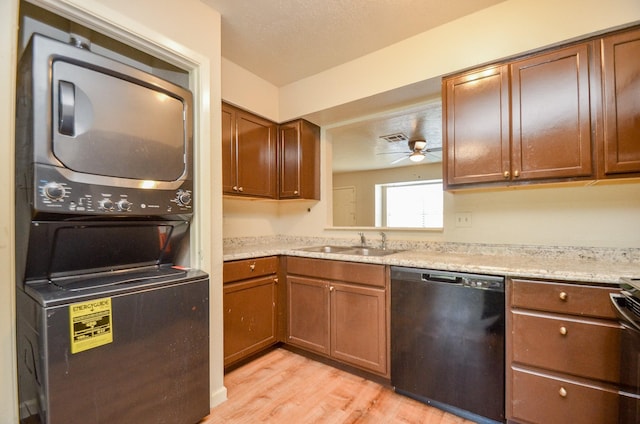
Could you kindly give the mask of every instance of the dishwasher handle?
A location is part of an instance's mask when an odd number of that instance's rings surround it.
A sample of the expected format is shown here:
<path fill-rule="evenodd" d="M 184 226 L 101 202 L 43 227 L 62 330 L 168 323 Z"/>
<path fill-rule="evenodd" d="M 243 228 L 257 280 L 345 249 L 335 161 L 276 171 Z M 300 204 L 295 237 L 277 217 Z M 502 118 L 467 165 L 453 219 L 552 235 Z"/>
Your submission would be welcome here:
<path fill-rule="evenodd" d="M 455 275 L 451 274 L 433 273 L 422 273 L 421 277 L 422 281 L 429 282 L 437 282 L 454 284 L 463 285 L 464 279 L 460 276 Z"/>

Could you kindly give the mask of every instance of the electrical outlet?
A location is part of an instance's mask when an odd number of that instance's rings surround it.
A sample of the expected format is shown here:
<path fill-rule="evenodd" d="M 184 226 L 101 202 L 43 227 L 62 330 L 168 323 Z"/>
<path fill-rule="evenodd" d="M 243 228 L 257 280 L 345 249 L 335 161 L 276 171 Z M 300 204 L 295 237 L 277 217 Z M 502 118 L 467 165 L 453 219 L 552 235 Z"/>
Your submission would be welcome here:
<path fill-rule="evenodd" d="M 470 212 L 457 212 L 459 213 L 455 213 L 455 226 L 458 228 L 468 228 L 472 227 L 472 213 Z"/>

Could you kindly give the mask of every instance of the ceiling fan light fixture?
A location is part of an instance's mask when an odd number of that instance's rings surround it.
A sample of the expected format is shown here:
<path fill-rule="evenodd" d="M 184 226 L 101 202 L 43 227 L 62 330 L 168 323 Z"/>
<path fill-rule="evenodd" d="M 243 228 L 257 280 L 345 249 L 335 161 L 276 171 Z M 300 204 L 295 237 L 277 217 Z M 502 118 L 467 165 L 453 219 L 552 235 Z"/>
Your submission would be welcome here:
<path fill-rule="evenodd" d="M 414 151 L 409 157 L 409 159 L 413 162 L 419 162 L 425 159 L 425 158 L 424 154 L 419 151 Z"/>

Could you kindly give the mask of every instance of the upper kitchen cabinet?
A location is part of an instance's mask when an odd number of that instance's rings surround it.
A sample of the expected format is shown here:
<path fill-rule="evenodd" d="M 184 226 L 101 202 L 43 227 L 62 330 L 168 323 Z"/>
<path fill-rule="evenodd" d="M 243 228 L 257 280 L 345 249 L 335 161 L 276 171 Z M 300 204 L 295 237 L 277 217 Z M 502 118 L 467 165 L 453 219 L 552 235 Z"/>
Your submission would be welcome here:
<path fill-rule="evenodd" d="M 314 124 L 302 119 L 279 125 L 279 135 L 278 139 L 279 147 L 279 199 L 320 199 L 320 128 Z"/>
<path fill-rule="evenodd" d="M 590 99 L 590 56 L 593 45 L 586 43 L 532 56 L 506 64 L 488 67 L 443 79 L 445 157 L 444 162 L 447 187 L 481 183 L 495 183 L 510 184 L 520 181 L 589 177 L 593 174 Z"/>
<path fill-rule="evenodd" d="M 599 147 L 599 178 L 610 177 L 627 176 L 634 173 L 640 173 L 640 29 L 632 30 L 604 37 L 601 41 L 602 57 L 603 127 L 603 141 Z"/>
<path fill-rule="evenodd" d="M 277 146 L 277 125 L 270 121 L 229 105 L 222 103 L 222 138 L 223 160 L 223 194 L 252 197 L 276 198 L 277 192 L 276 152 Z"/>
<path fill-rule="evenodd" d="M 228 104 L 222 102 L 223 194 L 246 197 L 280 199 L 320 199 L 320 127 L 305 120 L 300 119 L 280 125 Z"/>
<path fill-rule="evenodd" d="M 592 44 L 585 43 L 538 55 L 510 64 L 512 119 L 511 179 L 519 180 L 588 177 L 593 175 L 589 67 Z"/>
<path fill-rule="evenodd" d="M 443 80 L 444 117 L 443 134 L 446 141 L 446 148 L 443 160 L 447 184 L 452 185 L 501 181 L 505 178 L 504 173 L 510 169 L 509 110 L 509 83 L 507 66 L 492 66 Z"/>

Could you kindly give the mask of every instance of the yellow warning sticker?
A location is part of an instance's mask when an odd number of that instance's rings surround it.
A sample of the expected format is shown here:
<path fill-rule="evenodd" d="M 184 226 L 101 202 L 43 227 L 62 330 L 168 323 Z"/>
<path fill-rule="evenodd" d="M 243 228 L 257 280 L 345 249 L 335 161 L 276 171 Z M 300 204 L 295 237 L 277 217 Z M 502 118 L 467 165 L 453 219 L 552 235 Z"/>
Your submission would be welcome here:
<path fill-rule="evenodd" d="M 70 304 L 69 309 L 71 352 L 73 354 L 107 344 L 113 341 L 112 315 L 111 298 L 103 298 L 85 302 Z"/>

